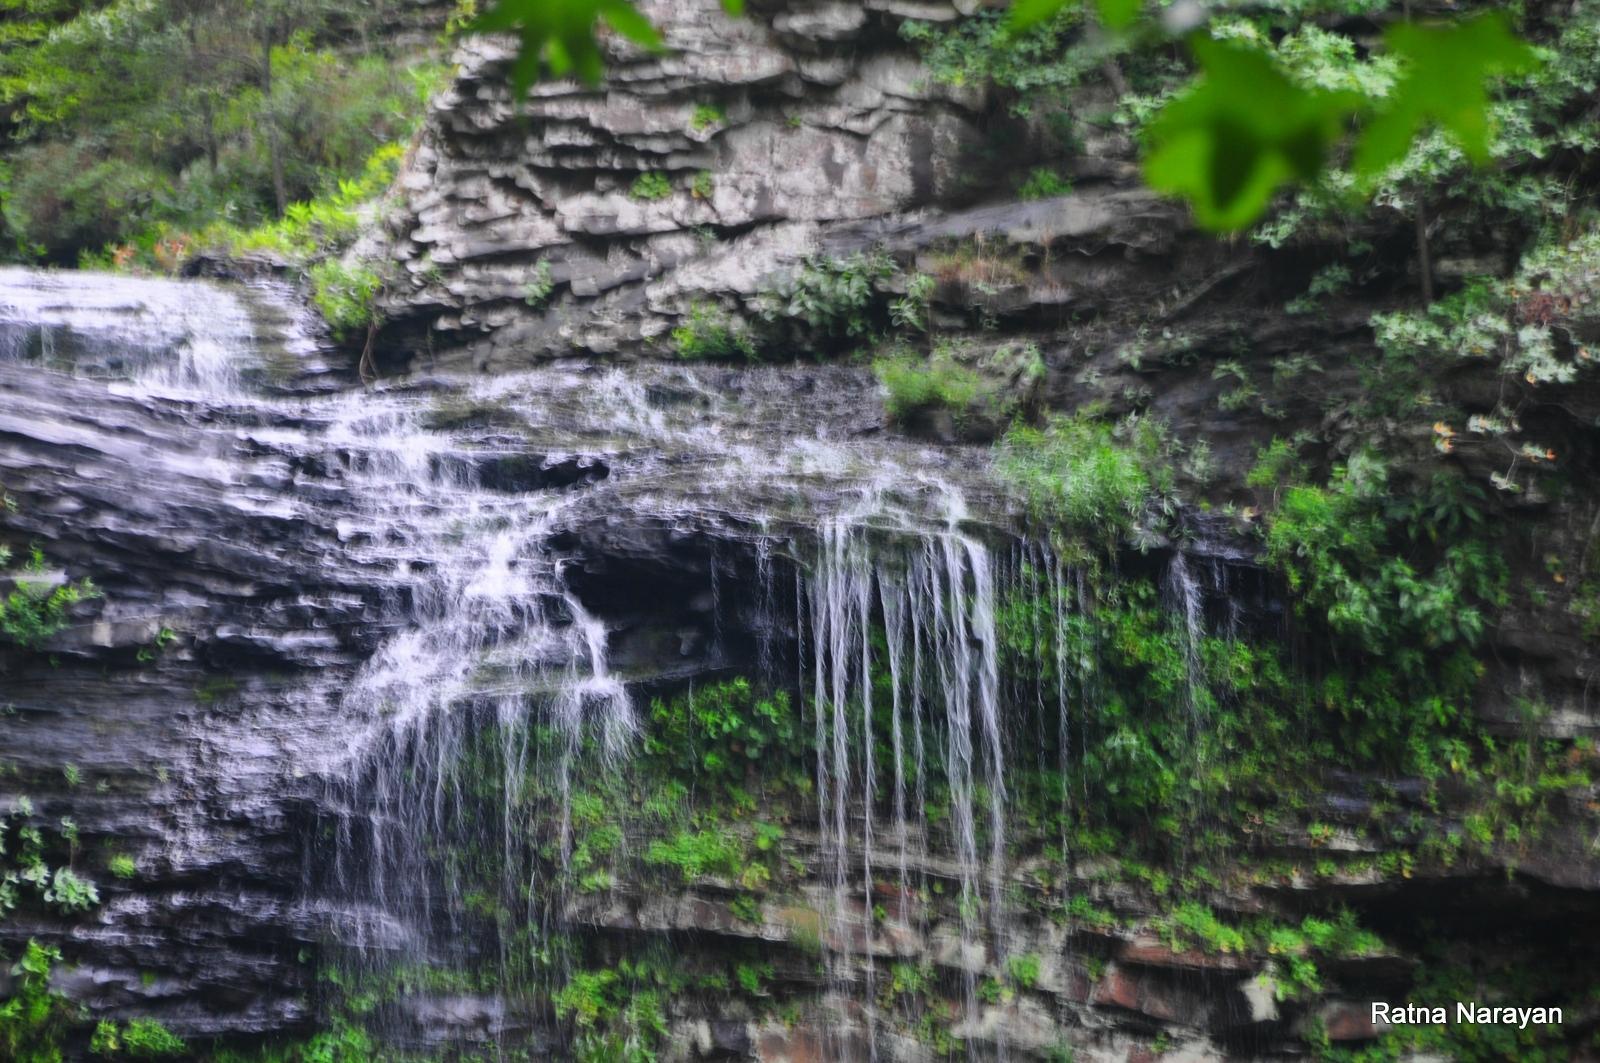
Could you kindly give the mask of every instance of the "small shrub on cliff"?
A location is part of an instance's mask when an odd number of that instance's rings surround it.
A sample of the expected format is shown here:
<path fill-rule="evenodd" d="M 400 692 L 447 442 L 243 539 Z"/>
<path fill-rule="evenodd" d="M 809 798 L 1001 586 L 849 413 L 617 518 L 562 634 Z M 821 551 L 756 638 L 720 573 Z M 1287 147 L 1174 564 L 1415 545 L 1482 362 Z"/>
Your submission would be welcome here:
<path fill-rule="evenodd" d="M 754 359 L 757 355 L 756 339 L 737 321 L 714 305 L 705 303 L 695 303 L 682 323 L 670 334 L 676 353 L 682 358 L 691 360 Z"/>
<path fill-rule="evenodd" d="M 697 132 L 701 132 L 726 122 L 726 115 L 722 108 L 714 105 L 702 104 L 695 107 L 690 120 L 690 128 Z"/>
<path fill-rule="evenodd" d="M 1037 983 L 1041 973 L 1041 958 L 1036 952 L 1010 956 L 1006 962 L 1007 972 L 1012 982 L 1025 989 L 1032 989 Z"/>
<path fill-rule="evenodd" d="M 376 321 L 376 299 L 383 285 L 382 277 L 370 266 L 360 263 L 348 266 L 337 260 L 328 260 L 311 268 L 310 277 L 313 287 L 313 301 L 336 336 L 345 337 L 359 330 L 367 328 Z"/>
<path fill-rule="evenodd" d="M 64 914 L 73 914 L 87 910 L 99 903 L 98 891 L 93 883 L 76 875 L 70 868 L 60 867 L 55 870 L 48 885 L 43 892 L 45 902 Z"/>
<path fill-rule="evenodd" d="M 183 1055 L 186 1047 L 182 1039 L 173 1034 L 157 1020 L 139 1018 L 130 1021 L 126 1027 L 119 1029 L 115 1022 L 103 1021 L 98 1024 L 91 1039 L 90 1051 L 99 1055 L 113 1056 L 121 1054 L 134 1059 L 160 1059 Z"/>
<path fill-rule="evenodd" d="M 25 583 L 0 601 L 0 634 L 23 649 L 34 649 L 67 626 L 66 611 L 69 606 L 83 599 L 97 596 L 97 592 L 89 581 L 85 580 L 48 589 Z"/>
<path fill-rule="evenodd" d="M 1065 196 L 1072 192 L 1073 186 L 1070 180 L 1059 175 L 1055 170 L 1048 167 L 1037 167 L 1030 171 L 1027 177 L 1018 189 L 1018 198 L 1027 201 Z"/>
<path fill-rule="evenodd" d="M 1088 419 L 1056 417 L 1042 428 L 1019 426 L 1010 430 L 1001 445 L 996 465 L 1001 478 L 1019 492 L 1035 518 L 1081 530 L 1116 535 L 1129 533 L 1152 500 L 1171 491 L 1171 475 L 1161 457 L 1168 447 L 1162 431 L 1151 421 L 1131 418 L 1116 427 Z"/>
<path fill-rule="evenodd" d="M 555 289 L 555 285 L 550 264 L 547 260 L 541 259 L 534 268 L 530 278 L 523 286 L 523 298 L 526 305 L 533 309 L 540 309 L 548 302 Z"/>
<path fill-rule="evenodd" d="M 845 257 L 819 256 L 808 259 L 796 272 L 775 278 L 767 285 L 760 298 L 760 313 L 765 320 L 774 324 L 791 323 L 802 325 L 819 339 L 859 338 L 866 335 L 884 312 L 876 285 L 893 275 L 896 266 L 885 254 L 858 254 Z"/>
<path fill-rule="evenodd" d="M 31 550 L 21 573 L 12 577 L 16 588 L 0 600 L 0 636 L 25 649 L 34 649 L 67 626 L 66 610 L 77 602 L 99 596 L 99 592 L 88 579 L 51 586 L 39 577 L 49 564 L 41 550 L 36 547 Z M 0 543 L 0 567 L 7 565 L 13 555 L 9 548 Z M 0 503 L 8 509 L 16 508 L 10 496 L 0 495 Z"/>
<path fill-rule="evenodd" d="M 894 420 L 903 421 L 921 411 L 938 408 L 963 413 L 978 402 L 984 391 L 983 379 L 973 370 L 960 364 L 947 352 L 937 352 L 926 359 L 906 351 L 873 362 L 874 373 L 889 392 L 885 408 Z"/>
<path fill-rule="evenodd" d="M 659 172 L 648 172 L 638 176 L 629 188 L 629 195 L 635 199 L 645 201 L 655 201 L 668 197 L 672 192 L 671 181 L 666 174 Z"/>
<path fill-rule="evenodd" d="M 13 996 L 0 1003 L 0 1057 L 20 1063 L 58 1063 L 62 1059 L 61 1042 L 78 1018 L 78 1009 L 65 998 L 51 990 L 49 982 L 51 967 L 62 958 L 59 950 L 30 939 L 17 963 L 11 967 Z"/>
<path fill-rule="evenodd" d="M 957 436 L 974 439 L 993 439 L 1015 418 L 1032 410 L 1046 369 L 1036 344 L 1007 344 L 987 350 L 962 340 L 948 339 L 936 343 L 931 354 L 924 358 L 902 347 L 874 362 L 874 370 L 888 391 L 886 408 L 892 420 L 908 426 L 931 414 L 947 411 Z"/>
<path fill-rule="evenodd" d="M 896 328 L 901 330 L 930 331 L 932 300 L 938 282 L 932 275 L 917 273 L 908 280 L 906 296 L 892 301 L 889 308 L 891 321 Z"/>
<path fill-rule="evenodd" d="M 647 864 L 676 868 L 685 882 L 711 875 L 737 880 L 745 864 L 745 849 L 740 841 L 722 829 L 713 828 L 697 832 L 682 831 L 670 839 L 654 841 L 645 853 L 645 860 Z"/>
<path fill-rule="evenodd" d="M 1432 566 L 1418 562 L 1416 551 L 1395 548 L 1411 536 L 1405 525 L 1389 520 L 1390 498 L 1387 467 L 1373 454 L 1358 454 L 1336 472 L 1327 487 L 1300 485 L 1288 487 L 1266 533 L 1268 559 L 1286 573 L 1291 589 L 1301 592 L 1304 604 L 1323 613 L 1332 629 L 1355 640 L 1369 653 L 1394 658 L 1405 671 L 1423 674 L 1432 668 L 1424 652 L 1477 644 L 1487 625 L 1484 606 L 1499 603 L 1504 595 L 1505 565 L 1481 542 L 1468 536 L 1444 544 Z"/>

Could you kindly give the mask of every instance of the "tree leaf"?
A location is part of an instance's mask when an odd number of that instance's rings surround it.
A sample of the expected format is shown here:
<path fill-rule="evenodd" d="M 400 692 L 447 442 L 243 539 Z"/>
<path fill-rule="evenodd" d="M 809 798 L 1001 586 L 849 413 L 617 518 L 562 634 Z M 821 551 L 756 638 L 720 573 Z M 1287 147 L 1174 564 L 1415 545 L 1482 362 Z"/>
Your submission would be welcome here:
<path fill-rule="evenodd" d="M 1097 0 L 1097 8 L 1101 22 L 1108 28 L 1114 30 L 1124 30 L 1131 25 L 1139 13 L 1142 0 Z"/>
<path fill-rule="evenodd" d="M 1488 12 L 1450 25 L 1432 26 L 1403 23 L 1390 27 L 1385 37 L 1388 48 L 1407 64 L 1387 104 L 1367 126 L 1356 150 L 1355 169 L 1364 176 L 1376 175 L 1406 154 L 1413 139 L 1430 123 L 1452 133 L 1468 157 L 1480 165 L 1488 160 L 1492 128 L 1487 81 L 1494 76 L 1532 71 L 1539 64 L 1536 52 L 1511 31 L 1507 18 L 1501 12 Z"/>
<path fill-rule="evenodd" d="M 1199 78 L 1187 93 L 1167 104 L 1150 122 L 1144 168 L 1147 182 L 1155 189 L 1188 199 L 1202 228 L 1233 231 L 1252 222 L 1264 211 L 1273 193 L 1286 181 L 1315 178 L 1358 100 L 1351 94 L 1307 90 L 1288 79 L 1261 50 L 1199 36 L 1190 43 L 1202 70 Z"/>
<path fill-rule="evenodd" d="M 471 30 L 478 32 L 515 32 L 520 38 L 519 54 L 510 72 L 514 89 L 520 96 L 544 71 L 557 78 L 571 74 L 591 85 L 599 81 L 604 69 L 604 59 L 596 35 L 596 23 L 603 20 L 619 35 L 650 51 L 661 51 L 664 45 L 656 28 L 627 0 L 501 0 L 472 23 Z"/>
<path fill-rule="evenodd" d="M 1007 15 L 1010 28 L 1014 31 L 1024 30 L 1052 18 L 1073 0 L 1014 0 Z"/>
<path fill-rule="evenodd" d="M 1010 9 L 1008 19 L 1012 31 L 1022 31 L 1052 18 L 1065 8 L 1080 0 L 1014 0 Z M 1114 30 L 1126 29 L 1136 19 L 1141 7 L 1141 0 L 1094 0 L 1100 20 L 1107 28 Z"/>

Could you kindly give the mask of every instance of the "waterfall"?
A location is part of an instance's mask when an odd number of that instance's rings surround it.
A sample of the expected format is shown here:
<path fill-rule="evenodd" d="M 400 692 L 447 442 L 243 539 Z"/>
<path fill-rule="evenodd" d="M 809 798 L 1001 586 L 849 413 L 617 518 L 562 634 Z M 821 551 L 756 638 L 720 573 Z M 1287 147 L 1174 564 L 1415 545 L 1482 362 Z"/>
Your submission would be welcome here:
<path fill-rule="evenodd" d="M 339 597 L 352 621 L 337 696 L 276 693 L 272 727 L 303 714 L 310 722 L 259 771 L 305 801 L 302 889 L 296 912 L 327 946 L 322 962 L 364 993 L 428 972 L 494 971 L 454 1035 L 463 1043 L 520 1047 L 534 1030 L 560 1027 L 552 1000 L 579 970 L 578 941 L 601 910 L 639 903 L 620 872 L 642 870 L 654 827 L 627 785 L 648 762 L 652 720 L 640 699 L 737 674 L 792 700 L 808 734 L 801 784 L 782 798 L 798 864 L 781 904 L 817 915 L 829 1059 L 900 1059 L 894 1039 L 935 1009 L 972 1058 L 1008 1055 L 1007 961 L 1032 950 L 1012 892 L 1028 889 L 1021 862 L 1044 861 L 1065 907 L 1073 809 L 1089 792 L 1083 765 L 1104 665 L 1089 572 L 1051 544 L 1017 538 L 1011 513 L 988 492 L 983 452 L 929 447 L 878 433 L 881 411 L 865 377 L 853 370 L 557 365 L 494 378 L 426 377 L 330 395 L 314 354 L 296 355 L 314 387 L 293 376 L 263 384 L 283 344 L 263 341 L 248 292 L 186 283 L 24 274 L 0 296 L 0 360 L 73 369 L 203 439 L 181 471 L 214 479 L 245 517 L 306 538 L 258 626 Z M 1175 552 L 1163 583 L 1189 673 L 1189 709 L 1199 729 L 1204 576 Z M 1061 826 L 1045 845 L 1018 825 L 1028 787 L 1053 771 Z M 386 1043 L 413 1048 L 434 1034 L 398 1000 L 361 1018 Z M 682 569 L 683 582 L 666 589 L 594 565 L 633 553 Z M 651 608 L 673 617 L 677 662 L 636 634 Z M 597 819 L 614 829 L 615 861 L 597 877 L 589 850 Z M 773 941 L 773 902 L 739 916 L 752 940 Z M 687 879 L 653 884 L 705 900 L 733 887 Z M 217 748 L 255 751 L 272 745 L 251 735 L 216 738 Z M 908 962 L 929 988 L 899 995 L 892 988 Z M 685 762 L 679 802 L 692 805 L 699 765 Z M 741 830 L 748 808 L 713 828 Z M 282 641 L 332 637 L 295 628 Z"/>
<path fill-rule="evenodd" d="M 223 287 L 196 282 L 138 279 L 112 274 L 47 273 L 0 266 L 0 361 L 25 361 L 109 379 L 132 381 L 142 390 L 180 397 L 226 398 L 236 393 L 241 369 L 251 364 L 255 346 L 253 318 L 245 302 Z"/>
<path fill-rule="evenodd" d="M 818 807 L 831 886 L 831 978 L 850 968 L 857 941 L 863 954 L 863 999 L 872 1000 L 878 887 L 874 871 L 888 862 L 879 851 L 880 785 L 889 787 L 898 921 L 906 919 L 911 837 L 906 811 L 909 786 L 920 817 L 931 781 L 946 789 L 958 892 L 959 954 L 968 1019 L 977 1018 L 976 976 L 986 963 L 1002 963 L 1006 936 L 997 921 L 986 928 L 983 913 L 998 921 L 1006 858 L 1006 793 L 993 561 L 987 546 L 949 529 L 882 546 L 863 527 L 834 524 L 823 529 L 806 597 L 813 657 L 812 691 L 816 718 Z M 875 757 L 875 690 L 887 679 L 889 738 L 894 761 L 886 775 Z M 925 749 L 930 741 L 944 751 L 936 772 L 931 772 Z M 909 765 L 903 722 L 906 713 L 913 717 L 912 755 Z M 980 844 L 980 807 L 988 845 Z M 925 819 L 916 833 L 927 838 Z"/>

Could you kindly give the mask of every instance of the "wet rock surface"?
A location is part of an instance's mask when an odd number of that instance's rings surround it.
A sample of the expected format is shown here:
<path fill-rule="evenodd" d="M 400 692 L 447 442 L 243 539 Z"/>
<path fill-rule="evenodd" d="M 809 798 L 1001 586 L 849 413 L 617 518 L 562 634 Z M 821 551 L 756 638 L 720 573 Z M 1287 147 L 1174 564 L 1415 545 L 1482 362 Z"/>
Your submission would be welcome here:
<path fill-rule="evenodd" d="M 1315 265 L 1195 235 L 1177 210 L 1135 187 L 1127 144 L 1094 142 L 1071 164 L 1080 186 L 1068 197 L 1030 203 L 975 202 L 987 175 L 974 158 L 993 115 L 985 100 L 930 84 L 896 31 L 900 19 L 954 17 L 945 3 L 762 5 L 736 23 L 695 2 L 644 4 L 677 53 L 642 57 L 610 42 L 614 74 L 604 92 L 547 84 L 520 110 L 503 84 L 509 44 L 474 40 L 400 178 L 400 210 L 359 252 L 396 259 L 404 279 L 385 292 L 384 364 L 413 374 L 355 392 L 344 355 L 321 344 L 293 293 L 259 283 L 233 301 L 5 274 L 5 287 L 38 296 L 0 320 L 0 485 L 18 504 L 0 518 L 8 540 L 39 543 L 63 578 L 91 577 L 101 590 L 39 654 L 0 653 L 7 790 L 31 795 L 43 819 L 74 818 L 105 904 L 83 920 L 28 912 L 0 923 L 5 951 L 36 935 L 64 945 L 59 988 L 106 1016 L 155 1015 L 186 1036 L 306 1032 L 319 1017 L 310 954 L 353 939 L 404 953 L 405 920 L 323 882 L 334 846 L 319 831 L 349 812 L 349 760 L 380 746 L 416 687 L 452 684 L 461 704 L 483 705 L 514 685 L 556 684 L 599 628 L 611 679 L 634 698 L 767 665 L 792 672 L 809 628 L 797 619 L 793 570 L 836 518 L 888 544 L 956 530 L 1003 553 L 1014 517 L 953 422 L 908 425 L 931 444 L 890 432 L 868 371 L 839 365 L 743 369 L 650 362 L 697 302 L 748 314 L 765 280 L 813 254 L 879 250 L 936 278 L 942 329 L 986 314 L 999 332 L 1038 345 L 1047 372 L 1023 397 L 1046 408 L 1149 412 L 1210 443 L 1225 495 L 1249 507 L 1243 476 L 1264 441 L 1304 423 L 1327 429 L 1330 455 L 1360 444 L 1324 397 L 1360 386 L 1354 363 L 1382 294 L 1333 304 L 1312 319 L 1280 311 Z M 1034 991 L 974 1009 L 958 1029 L 975 1044 L 1041 1058 L 1069 1033 L 1081 1059 L 1145 1059 L 1159 1037 L 1176 1059 L 1296 1055 L 1315 1020 L 1335 1043 L 1362 1044 L 1375 1033 L 1363 1004 L 1407 987 L 1417 958 L 1405 951 L 1328 965 L 1319 995 L 1277 1000 L 1269 955 L 1209 953 L 1121 930 L 1071 932 L 1024 913 L 1010 931 L 1045 960 Z M 734 889 L 620 883 L 602 898 L 574 898 L 566 917 L 598 942 L 667 944 L 685 957 L 773 956 L 775 986 L 812 1000 L 866 983 L 865 951 L 953 975 L 984 966 L 952 900 L 961 869 L 931 861 L 926 873 L 951 890 L 917 920 L 855 907 L 835 926 L 822 920 L 826 883 L 798 877 L 788 908 L 734 911 Z M 1300 877 L 1213 899 L 1220 911 L 1284 916 L 1347 902 L 1396 940 L 1439 918 L 1491 965 L 1510 955 L 1582 970 L 1597 923 L 1593 797 L 1573 795 L 1533 851 L 1461 862 L 1449 874 Z M 1596 735 L 1595 649 L 1573 618 L 1527 599 L 1502 612 L 1478 711 L 1508 737 Z M 869 1054 L 870 1023 L 848 999 L 846 1028 L 775 1023 L 709 991 L 673 1020 L 673 1059 L 819 1060 Z M 1182 539 L 1207 622 L 1292 632 L 1292 616 L 1233 519 L 1195 512 Z M 418 1047 L 512 1038 L 552 1057 L 565 1049 L 549 1012 L 524 1013 L 493 994 L 451 989 L 409 995 L 384 1021 Z M 1420 781 L 1333 777 L 1316 814 L 1337 832 L 1320 840 L 1262 832 L 1261 850 L 1307 866 L 1354 839 L 1379 808 L 1396 825 L 1429 821 Z M 1250 373 L 1304 351 L 1324 367 L 1271 421 L 1224 408 L 1214 361 L 1237 358 Z M 1593 471 L 1592 394 L 1553 389 L 1549 416 L 1578 469 Z M 1525 517 L 1555 544 L 1595 535 L 1571 497 L 1528 502 Z M 1087 861 L 1074 885 L 1131 920 L 1153 915 L 1149 898 L 1098 886 Z M 808 947 L 821 934 L 856 951 L 831 985 Z M 220 348 L 194 344 L 194 309 L 236 329 Z M 927 1045 L 881 1032 L 881 1058 L 929 1059 Z M 434 672 L 383 671 L 415 636 Z M 1164 571 L 1175 543 L 1121 559 L 1129 571 Z M 664 174 L 671 192 L 656 200 L 629 194 L 642 173 Z M 131 880 L 104 873 L 112 853 L 135 860 Z M 1442 385 L 1475 394 L 1487 384 L 1467 374 Z M 1528 722 L 1518 707 L 1531 697 L 1553 712 Z M 467 656 L 483 666 L 463 679 L 448 668 Z M 826 847 L 790 828 L 803 853 Z"/>

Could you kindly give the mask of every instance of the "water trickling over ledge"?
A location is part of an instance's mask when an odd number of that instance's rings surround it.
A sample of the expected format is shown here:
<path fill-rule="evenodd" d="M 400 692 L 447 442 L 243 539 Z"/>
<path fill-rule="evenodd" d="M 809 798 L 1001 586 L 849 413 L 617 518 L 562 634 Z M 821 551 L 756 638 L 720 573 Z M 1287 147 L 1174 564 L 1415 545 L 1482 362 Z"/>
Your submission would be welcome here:
<path fill-rule="evenodd" d="M 89 842 L 126 837 L 129 798 L 144 803 L 137 886 L 115 887 L 93 927 L 56 930 L 94 959 L 99 1001 L 112 1014 L 158 1013 L 185 1034 L 254 1034 L 302 1028 L 331 1004 L 305 974 L 309 963 L 377 1001 L 358 1020 L 392 1046 L 430 1050 L 464 1044 L 560 1055 L 679 1037 L 692 1014 L 633 1014 L 626 994 L 674 992 L 726 1004 L 745 1046 L 774 1037 L 794 1051 L 817 1030 L 826 1058 L 915 1058 L 919 1024 L 932 1023 L 982 1057 L 1050 1047 L 1060 1019 L 1003 988 L 1022 976 L 1068 1008 L 1079 985 L 1068 931 L 1041 925 L 1018 896 L 1068 890 L 1065 877 L 1027 878 L 1048 808 L 1053 860 L 1070 858 L 1065 810 L 1082 790 L 1075 734 L 1098 667 L 1075 622 L 1091 604 L 1081 571 L 1044 544 L 1021 541 L 981 453 L 886 438 L 871 378 L 858 369 L 563 365 L 489 379 L 439 375 L 325 394 L 326 367 L 272 290 L 12 272 L 0 309 L 0 478 L 21 503 L 23 526 L 104 587 L 104 599 L 62 645 L 71 680 L 42 668 L 19 675 L 16 699 L 52 736 L 24 757 L 41 778 L 65 749 L 118 799 L 80 817 Z M 1197 578 L 1175 565 L 1171 579 L 1191 642 L 1204 624 Z M 776 986 L 811 1019 L 787 1034 L 766 1007 Z M 621 962 L 635 973 L 626 993 L 600 976 Z M 160 629 L 175 632 L 172 648 L 140 658 Z M 1024 627 L 1031 660 L 1014 660 Z"/>

